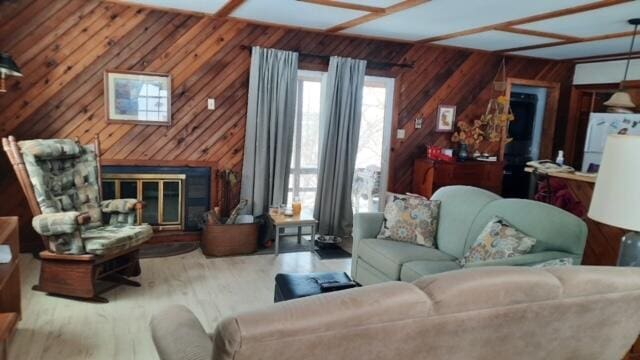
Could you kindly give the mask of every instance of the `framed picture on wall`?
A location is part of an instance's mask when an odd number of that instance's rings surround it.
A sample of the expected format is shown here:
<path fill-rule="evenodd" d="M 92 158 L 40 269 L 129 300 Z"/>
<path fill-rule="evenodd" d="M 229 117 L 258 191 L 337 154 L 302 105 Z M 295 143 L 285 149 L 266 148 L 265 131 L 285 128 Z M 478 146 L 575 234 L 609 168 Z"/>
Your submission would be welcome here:
<path fill-rule="evenodd" d="M 436 121 L 436 132 L 453 132 L 455 128 L 456 106 L 444 105 L 439 105 L 438 109 Z"/>
<path fill-rule="evenodd" d="M 104 72 L 105 94 L 105 101 L 106 117 L 109 122 L 171 126 L 171 78 L 169 74 L 126 71 L 108 70 Z"/>

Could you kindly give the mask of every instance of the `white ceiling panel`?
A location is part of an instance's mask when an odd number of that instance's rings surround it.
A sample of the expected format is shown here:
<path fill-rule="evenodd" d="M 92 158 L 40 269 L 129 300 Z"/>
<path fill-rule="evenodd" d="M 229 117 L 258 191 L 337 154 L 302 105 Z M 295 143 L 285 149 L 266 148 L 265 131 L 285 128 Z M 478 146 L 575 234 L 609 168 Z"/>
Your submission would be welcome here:
<path fill-rule="evenodd" d="M 385 8 L 396 4 L 404 0 L 340 0 L 340 2 L 347 3 L 362 5 Z"/>
<path fill-rule="evenodd" d="M 325 29 L 370 13 L 365 12 L 320 5 L 291 0 L 248 0 L 233 12 L 232 16 L 238 18 L 279 24 L 289 26 L 301 27 L 317 29 Z"/>
<path fill-rule="evenodd" d="M 189 11 L 213 14 L 216 12 L 226 4 L 228 0 L 131 0 L 127 2 L 164 8 L 169 8 Z"/>
<path fill-rule="evenodd" d="M 543 13 L 581 5 L 592 2 L 592 0 L 471 0 L 433 0 L 426 3 L 358 26 L 344 31 L 346 33 L 409 40 L 417 40 L 504 22 Z"/>
<path fill-rule="evenodd" d="M 489 31 L 480 33 L 454 38 L 436 42 L 438 44 L 453 46 L 492 51 L 548 43 L 558 41 L 557 39 L 553 39 L 542 37 L 525 35 L 499 31 Z"/>
<path fill-rule="evenodd" d="M 521 55 L 554 59 L 567 59 L 591 56 L 594 56 L 628 52 L 632 37 L 624 37 L 613 39 L 587 42 L 556 46 L 552 47 L 514 52 L 513 54 Z M 635 42 L 634 51 L 640 50 L 640 42 Z"/>
<path fill-rule="evenodd" d="M 580 13 L 517 26 L 524 29 L 549 32 L 579 37 L 588 37 L 621 32 L 630 31 L 634 28 L 626 22 L 630 18 L 640 16 L 640 1 L 633 1 L 631 2 Z"/>

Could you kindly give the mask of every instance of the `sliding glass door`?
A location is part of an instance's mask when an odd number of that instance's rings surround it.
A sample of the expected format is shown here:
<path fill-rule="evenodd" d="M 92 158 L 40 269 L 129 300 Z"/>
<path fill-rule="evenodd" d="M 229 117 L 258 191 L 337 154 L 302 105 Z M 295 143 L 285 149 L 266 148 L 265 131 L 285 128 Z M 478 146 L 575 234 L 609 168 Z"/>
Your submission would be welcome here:
<path fill-rule="evenodd" d="M 382 211 L 384 204 L 384 194 L 387 188 L 391 125 L 392 121 L 392 103 L 394 87 L 394 82 L 393 78 L 372 77 L 366 76 L 365 81 L 365 87 L 363 93 L 362 115 L 352 194 L 352 200 L 354 213 L 363 212 L 371 212 Z"/>
<path fill-rule="evenodd" d="M 323 77 L 323 72 L 299 71 L 294 138 L 289 185 L 289 192 L 288 201 L 290 202 L 296 197 L 302 201 L 304 210 L 312 210 L 315 202 L 319 161 L 320 123 L 320 112 Z"/>
<path fill-rule="evenodd" d="M 388 164 L 394 83 L 393 78 L 372 77 L 366 76 L 363 95 L 362 116 L 352 198 L 355 212 L 380 211 L 383 205 L 383 194 L 387 186 Z M 320 113 L 324 72 L 301 71 L 298 76 L 298 85 L 294 141 L 288 199 L 289 203 L 295 196 L 302 200 L 304 208 L 308 211 L 313 209 L 316 193 L 320 143 Z"/>

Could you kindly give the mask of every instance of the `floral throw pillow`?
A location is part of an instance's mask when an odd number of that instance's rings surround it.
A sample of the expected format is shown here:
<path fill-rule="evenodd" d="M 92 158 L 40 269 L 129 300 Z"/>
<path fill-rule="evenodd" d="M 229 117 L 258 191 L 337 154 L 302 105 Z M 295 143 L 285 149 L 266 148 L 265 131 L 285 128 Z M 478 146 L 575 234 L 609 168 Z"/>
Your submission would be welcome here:
<path fill-rule="evenodd" d="M 440 201 L 431 201 L 423 197 L 418 196 L 391 194 L 388 198 L 387 204 L 384 211 L 384 221 L 380 232 L 378 238 L 388 239 L 393 240 L 412 243 L 428 247 L 435 247 L 435 239 L 437 228 Z"/>
<path fill-rule="evenodd" d="M 499 217 L 494 217 L 486 226 L 460 262 L 462 266 L 471 263 L 508 258 L 523 255 L 528 253 L 536 243 L 536 239 L 521 232 L 515 228 L 505 220 Z"/>
<path fill-rule="evenodd" d="M 568 258 L 563 258 L 550 260 L 533 265 L 532 266 L 532 267 L 539 268 L 550 267 L 565 266 L 569 266 L 573 265 L 573 258 L 567 257 Z"/>

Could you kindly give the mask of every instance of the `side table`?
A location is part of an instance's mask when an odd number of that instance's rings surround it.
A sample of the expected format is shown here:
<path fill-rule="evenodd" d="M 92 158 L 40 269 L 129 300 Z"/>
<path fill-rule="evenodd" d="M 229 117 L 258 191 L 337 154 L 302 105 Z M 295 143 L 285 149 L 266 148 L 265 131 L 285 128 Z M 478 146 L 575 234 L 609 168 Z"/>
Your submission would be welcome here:
<path fill-rule="evenodd" d="M 269 215 L 270 220 L 275 229 L 275 255 L 279 255 L 280 229 L 292 227 L 298 228 L 298 243 L 301 243 L 301 231 L 303 226 L 311 226 L 311 250 L 313 250 L 316 230 L 317 221 L 312 215 L 303 213 L 296 216 L 286 216 L 282 214 L 274 215 Z"/>

